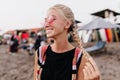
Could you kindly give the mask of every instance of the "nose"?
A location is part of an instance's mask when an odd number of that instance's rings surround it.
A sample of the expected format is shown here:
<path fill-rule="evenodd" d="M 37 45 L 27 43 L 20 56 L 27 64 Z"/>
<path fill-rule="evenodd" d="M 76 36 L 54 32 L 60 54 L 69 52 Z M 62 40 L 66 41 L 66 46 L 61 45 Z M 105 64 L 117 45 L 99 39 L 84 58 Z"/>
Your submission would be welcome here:
<path fill-rule="evenodd" d="M 47 22 L 44 22 L 44 28 L 49 27 L 51 25 Z"/>
<path fill-rule="evenodd" d="M 44 27 L 47 27 L 54 24 L 52 23 L 56 20 L 52 17 L 54 16 L 50 16 L 47 18 L 45 18 L 44 25 Z"/>
<path fill-rule="evenodd" d="M 45 21 L 44 23 L 44 27 L 48 27 L 52 25 L 53 21 L 54 20 L 48 20 L 50 21 Z"/>

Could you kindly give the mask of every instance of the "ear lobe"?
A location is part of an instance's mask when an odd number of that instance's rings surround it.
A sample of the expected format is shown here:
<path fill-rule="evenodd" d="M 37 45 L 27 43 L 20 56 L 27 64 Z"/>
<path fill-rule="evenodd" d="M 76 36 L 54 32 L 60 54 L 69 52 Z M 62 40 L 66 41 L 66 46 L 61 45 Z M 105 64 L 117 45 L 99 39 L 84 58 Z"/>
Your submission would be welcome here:
<path fill-rule="evenodd" d="M 71 24 L 71 22 L 69 21 L 67 21 L 65 27 L 66 29 L 70 29 L 69 28 Z"/>

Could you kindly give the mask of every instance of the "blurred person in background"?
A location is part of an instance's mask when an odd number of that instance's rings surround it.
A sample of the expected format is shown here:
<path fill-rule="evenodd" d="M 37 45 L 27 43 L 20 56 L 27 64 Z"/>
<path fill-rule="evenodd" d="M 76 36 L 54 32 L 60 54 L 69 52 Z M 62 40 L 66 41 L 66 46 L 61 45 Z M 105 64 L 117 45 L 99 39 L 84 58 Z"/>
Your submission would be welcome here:
<path fill-rule="evenodd" d="M 16 32 L 15 31 L 12 35 L 12 36 L 10 40 L 10 50 L 8 50 L 12 53 L 17 53 L 18 51 L 19 42 L 19 38 Z"/>
<path fill-rule="evenodd" d="M 43 35 L 42 36 L 42 32 L 38 32 L 37 36 L 37 40 L 36 38 L 34 45 L 34 49 L 37 50 L 41 45 L 45 45 L 45 39 Z"/>

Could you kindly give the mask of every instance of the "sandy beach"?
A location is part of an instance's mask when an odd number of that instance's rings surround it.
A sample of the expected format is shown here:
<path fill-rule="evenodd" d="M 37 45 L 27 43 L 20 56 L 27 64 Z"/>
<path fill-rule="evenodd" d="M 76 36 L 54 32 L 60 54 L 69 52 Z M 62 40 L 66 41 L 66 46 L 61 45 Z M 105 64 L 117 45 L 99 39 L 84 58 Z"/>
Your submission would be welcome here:
<path fill-rule="evenodd" d="M 16 54 L 8 54 L 8 50 L 9 46 L 7 45 L 0 45 L 0 80 L 33 80 L 33 71 L 34 59 L 34 55 L 30 56 L 26 51 L 21 51 Z M 96 62 L 100 70 L 101 75 L 102 79 L 103 80 L 120 80 L 120 43 L 107 43 L 106 46 L 107 52 L 102 51 L 93 53 L 94 54 L 91 54 Z"/>

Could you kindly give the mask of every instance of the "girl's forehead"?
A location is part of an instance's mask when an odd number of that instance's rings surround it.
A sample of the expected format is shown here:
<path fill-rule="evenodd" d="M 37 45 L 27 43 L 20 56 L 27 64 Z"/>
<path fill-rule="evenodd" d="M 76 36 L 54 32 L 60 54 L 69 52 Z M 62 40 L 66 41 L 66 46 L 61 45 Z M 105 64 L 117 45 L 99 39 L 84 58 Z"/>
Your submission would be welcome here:
<path fill-rule="evenodd" d="M 63 20 L 67 19 L 64 17 L 64 13 L 63 15 L 59 10 L 51 9 L 49 10 L 48 10 L 46 18 L 51 17 L 49 16 L 54 16 L 54 18 L 62 20 Z"/>
<path fill-rule="evenodd" d="M 50 9 L 49 11 L 48 9 L 47 16 L 48 17 L 52 15 L 57 16 L 55 17 L 60 17 L 58 16 L 62 17 L 59 12 L 53 9 Z"/>

